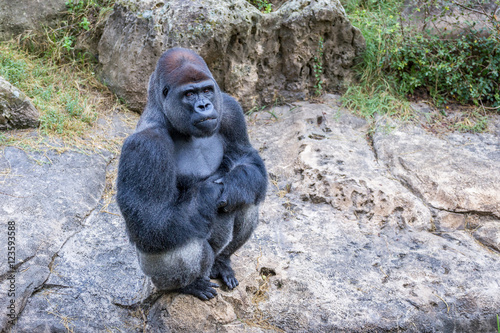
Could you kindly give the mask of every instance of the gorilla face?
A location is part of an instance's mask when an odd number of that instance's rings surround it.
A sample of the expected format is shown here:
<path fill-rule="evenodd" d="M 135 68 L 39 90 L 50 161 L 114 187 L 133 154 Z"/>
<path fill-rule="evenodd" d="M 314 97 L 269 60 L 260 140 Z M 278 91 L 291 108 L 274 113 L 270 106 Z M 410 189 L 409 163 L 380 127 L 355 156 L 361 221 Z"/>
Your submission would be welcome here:
<path fill-rule="evenodd" d="M 203 60 L 197 55 L 188 50 L 182 49 L 172 49 L 164 54 L 159 61 L 155 73 L 161 93 L 157 92 L 160 96 L 164 113 L 173 130 L 186 136 L 203 137 L 211 136 L 218 131 L 221 115 L 221 93 L 219 88 Z"/>
<path fill-rule="evenodd" d="M 210 136 L 215 132 L 218 126 L 220 117 L 219 112 L 215 109 L 213 101 L 215 98 L 215 86 L 211 80 L 206 80 L 201 82 L 188 84 L 180 86 L 175 95 L 178 95 L 172 99 L 178 99 L 181 103 L 184 112 L 189 114 L 190 118 L 188 122 L 190 128 L 189 133 L 194 136 Z"/>

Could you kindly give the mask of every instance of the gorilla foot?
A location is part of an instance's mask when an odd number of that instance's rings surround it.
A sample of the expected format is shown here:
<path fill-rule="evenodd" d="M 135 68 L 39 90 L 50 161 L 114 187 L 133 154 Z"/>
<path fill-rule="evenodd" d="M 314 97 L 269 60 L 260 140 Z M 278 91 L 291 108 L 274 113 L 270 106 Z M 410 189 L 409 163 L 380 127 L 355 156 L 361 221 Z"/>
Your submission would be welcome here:
<path fill-rule="evenodd" d="M 204 301 L 214 298 L 217 294 L 216 290 L 212 288 L 217 288 L 220 286 L 214 283 L 213 283 L 207 278 L 197 278 L 194 282 L 187 286 L 176 290 L 181 293 L 188 294 L 195 296 Z"/>
<path fill-rule="evenodd" d="M 215 261 L 211 271 L 210 277 L 215 279 L 217 278 L 221 278 L 225 285 L 231 290 L 240 284 L 239 283 L 235 276 L 234 272 L 230 265 L 230 260 L 228 259 L 217 258 Z"/>

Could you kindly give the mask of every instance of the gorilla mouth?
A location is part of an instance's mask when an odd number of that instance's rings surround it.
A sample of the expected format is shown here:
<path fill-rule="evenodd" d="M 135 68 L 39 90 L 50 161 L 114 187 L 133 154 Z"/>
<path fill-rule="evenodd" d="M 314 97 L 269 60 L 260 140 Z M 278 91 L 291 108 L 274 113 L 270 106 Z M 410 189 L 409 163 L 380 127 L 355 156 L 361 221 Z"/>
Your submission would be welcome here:
<path fill-rule="evenodd" d="M 193 124 L 195 128 L 196 128 L 203 133 L 207 134 L 211 134 L 217 127 L 218 122 L 217 118 L 213 117 L 206 117 L 194 122 Z"/>
<path fill-rule="evenodd" d="M 207 117 L 195 122 L 195 125 L 197 125 L 210 120 L 215 120 L 216 118 L 211 117 Z"/>

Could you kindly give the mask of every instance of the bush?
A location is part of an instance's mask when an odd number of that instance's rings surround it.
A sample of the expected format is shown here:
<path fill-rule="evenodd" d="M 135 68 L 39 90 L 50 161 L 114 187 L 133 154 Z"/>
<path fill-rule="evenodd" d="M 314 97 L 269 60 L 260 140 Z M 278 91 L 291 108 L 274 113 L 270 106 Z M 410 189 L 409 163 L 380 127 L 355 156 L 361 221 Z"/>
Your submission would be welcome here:
<path fill-rule="evenodd" d="M 363 61 L 357 68 L 359 75 L 359 85 L 349 87 L 343 97 L 344 105 L 356 109 L 361 115 L 370 116 L 376 113 L 408 116 L 409 105 L 405 97 L 423 90 L 430 94 L 437 107 L 453 101 L 463 104 L 471 104 L 490 107 L 500 112 L 500 20 L 495 14 L 457 4 L 452 0 L 450 5 L 459 6 L 464 11 L 471 11 L 482 16 L 487 27 L 487 32 L 474 30 L 475 24 L 456 20 L 462 25 L 453 30 L 454 38 L 435 29 L 437 22 L 444 20 L 453 21 L 460 12 L 456 10 L 450 10 L 447 0 L 422 0 L 418 3 L 423 6 L 416 9 L 431 13 L 424 20 L 423 28 L 407 23 L 401 12 L 403 0 L 378 1 L 373 0 L 344 0 L 343 4 L 349 17 L 355 26 L 361 29 L 367 43 L 367 49 L 363 57 Z"/>
<path fill-rule="evenodd" d="M 478 105 L 482 103 L 495 107 L 500 105 L 500 44 L 492 38 L 481 37 L 476 33 L 470 33 L 455 39 L 444 40 L 430 36 L 426 37 L 418 36 L 403 42 L 389 53 L 385 60 L 388 67 L 392 69 L 401 92 L 405 94 L 412 93 L 418 88 L 425 88 L 430 94 L 437 106 L 448 102 L 452 99 L 464 104 L 471 103 Z"/>

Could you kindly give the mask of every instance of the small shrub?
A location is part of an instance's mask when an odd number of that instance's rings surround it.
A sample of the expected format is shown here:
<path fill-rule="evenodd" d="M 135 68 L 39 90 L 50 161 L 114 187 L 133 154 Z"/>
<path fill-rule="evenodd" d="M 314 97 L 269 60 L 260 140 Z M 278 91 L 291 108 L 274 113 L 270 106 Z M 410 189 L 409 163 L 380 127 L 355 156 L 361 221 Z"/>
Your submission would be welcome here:
<path fill-rule="evenodd" d="M 455 39 L 444 39 L 434 36 L 419 35 L 404 41 L 390 52 L 385 58 L 386 66 L 392 70 L 400 90 L 403 94 L 412 94 L 418 88 L 425 88 L 438 106 L 453 100 L 463 104 L 488 105 L 495 107 L 500 106 L 500 45 L 494 38 L 481 36 L 477 33 L 472 32 Z"/>
<path fill-rule="evenodd" d="M 411 119 L 412 111 L 406 97 L 416 93 L 427 92 L 437 106 L 452 102 L 478 105 L 481 110 L 466 111 L 463 117 L 451 127 L 463 131 L 481 131 L 487 128 L 487 116 L 485 111 L 489 109 L 500 111 L 500 18 L 492 12 L 451 1 L 420 0 L 417 10 L 425 13 L 422 25 L 418 26 L 406 21 L 401 12 L 404 0 L 379 1 L 375 0 L 341 0 L 353 25 L 359 28 L 366 40 L 367 47 L 361 63 L 355 68 L 358 74 L 358 84 L 349 87 L 343 97 L 343 104 L 366 117 L 372 117 L 376 114 L 388 114 Z M 462 11 L 450 10 L 451 6 L 457 6 L 465 12 L 472 12 L 484 18 L 483 31 L 474 30 L 476 23 L 460 20 Z M 437 23 L 454 22 L 452 28 L 444 26 L 440 31 Z"/>
<path fill-rule="evenodd" d="M 323 37 L 320 37 L 319 40 L 318 45 L 317 54 L 314 59 L 313 69 L 315 78 L 315 94 L 316 96 L 320 96 L 322 94 L 323 90 L 323 83 L 322 79 L 323 69 L 323 57 L 324 41 Z"/>
<path fill-rule="evenodd" d="M 111 10 L 116 0 L 66 0 L 66 6 L 67 10 L 60 21 L 58 26 L 51 28 L 47 28 L 42 32 L 29 32 L 20 37 L 20 43 L 23 48 L 31 53 L 50 59 L 59 63 L 76 60 L 87 62 L 94 57 L 88 57 L 86 50 L 75 50 L 75 44 L 77 39 L 85 34 L 85 36 L 94 33 L 98 25 L 104 21 L 107 15 Z"/>
<path fill-rule="evenodd" d="M 272 10 L 272 3 L 266 0 L 247 0 L 249 3 L 256 7 L 260 11 L 264 13 L 270 13 Z"/>

